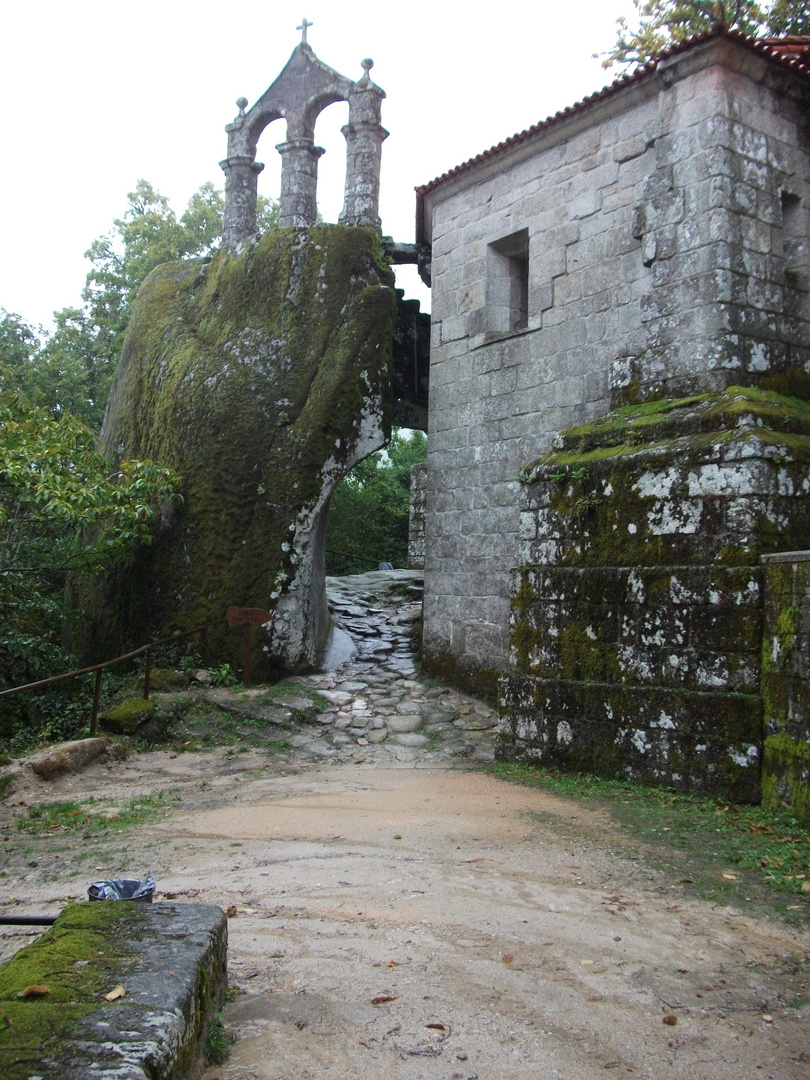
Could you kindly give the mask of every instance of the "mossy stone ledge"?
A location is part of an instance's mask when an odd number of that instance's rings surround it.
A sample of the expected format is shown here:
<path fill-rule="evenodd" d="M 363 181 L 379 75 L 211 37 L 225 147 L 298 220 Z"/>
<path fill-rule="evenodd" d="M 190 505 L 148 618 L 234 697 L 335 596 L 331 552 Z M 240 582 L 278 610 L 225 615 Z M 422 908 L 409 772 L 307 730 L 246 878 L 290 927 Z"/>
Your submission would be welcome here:
<path fill-rule="evenodd" d="M 807 783 L 807 723 L 796 720 L 807 695 L 793 641 L 810 588 L 793 573 L 777 599 L 777 577 L 759 562 L 764 555 L 810 548 L 810 403 L 765 389 L 731 386 L 720 392 L 626 406 L 563 433 L 555 450 L 523 469 L 520 563 L 511 580 L 511 669 L 501 683 L 501 755 L 756 802 L 765 790 L 768 802 L 803 807 L 797 790 Z"/>
<path fill-rule="evenodd" d="M 104 901 L 71 905 L 65 909 L 51 929 L 0 968 L 0 1068 L 5 1080 L 65 1080 L 188 1080 L 198 1074 L 208 1026 L 222 1006 L 226 987 L 227 920 L 220 908 L 204 905 Z M 108 1001 L 106 995 L 123 985 L 124 995 Z"/>

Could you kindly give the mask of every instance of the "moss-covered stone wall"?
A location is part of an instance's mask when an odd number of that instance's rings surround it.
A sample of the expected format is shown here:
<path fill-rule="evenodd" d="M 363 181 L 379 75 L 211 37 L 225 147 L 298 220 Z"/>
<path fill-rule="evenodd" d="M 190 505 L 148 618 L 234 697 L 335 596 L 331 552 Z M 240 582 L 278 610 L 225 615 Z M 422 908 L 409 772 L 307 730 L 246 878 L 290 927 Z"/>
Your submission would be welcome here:
<path fill-rule="evenodd" d="M 210 260 L 162 265 L 144 282 L 134 310 L 101 437 L 111 459 L 151 457 L 173 468 L 180 476 L 182 503 L 167 507 L 156 542 L 129 565 L 76 598 L 88 614 L 79 624 L 75 646 L 88 659 L 104 658 L 156 635 L 207 624 L 211 660 L 241 666 L 241 632 L 225 626 L 225 610 L 231 605 L 267 608 L 275 614 L 271 632 L 254 631 L 253 672 L 258 675 L 314 664 L 328 625 L 323 580 L 323 534 L 331 491 L 351 466 L 387 441 L 391 417 L 391 348 L 395 307 L 392 272 L 382 256 L 380 238 L 373 229 L 325 225 L 304 229 L 277 229 L 237 254 L 222 250 Z"/>
<path fill-rule="evenodd" d="M 763 630 L 763 553 L 807 547 L 810 537 L 810 408 L 805 402 L 760 389 L 732 387 L 720 393 L 618 408 L 595 422 L 565 431 L 556 450 L 525 469 L 521 519 L 521 565 L 513 575 L 511 595 L 511 667 L 501 686 L 503 755 L 710 792 L 741 800 L 759 801 L 762 748 L 762 699 L 760 694 Z"/>
<path fill-rule="evenodd" d="M 68 905 L 51 929 L 0 967 L 0 1069 L 5 1080 L 115 1080 L 148 1076 L 153 1080 L 187 1080 L 197 1077 L 209 1024 L 221 1008 L 227 985 L 227 921 L 223 911 L 210 905 L 103 901 Z"/>
<path fill-rule="evenodd" d="M 764 630 L 762 644 L 762 675 L 761 682 L 765 739 L 763 764 L 762 793 L 764 803 L 773 809 L 788 809 L 805 825 L 810 826 L 810 553 L 802 552 L 764 558 Z"/>

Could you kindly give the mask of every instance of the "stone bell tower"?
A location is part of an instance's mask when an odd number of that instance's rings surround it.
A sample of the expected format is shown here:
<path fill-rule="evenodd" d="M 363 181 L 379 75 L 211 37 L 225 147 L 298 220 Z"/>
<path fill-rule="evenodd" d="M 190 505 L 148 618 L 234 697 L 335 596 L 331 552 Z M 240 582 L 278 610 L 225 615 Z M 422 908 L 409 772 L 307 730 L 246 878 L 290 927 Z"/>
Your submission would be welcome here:
<path fill-rule="evenodd" d="M 228 135 L 228 155 L 220 164 L 225 174 L 225 203 L 223 245 L 234 248 L 256 232 L 257 179 L 264 165 L 256 160 L 258 140 L 265 128 L 278 118 L 286 121 L 286 139 L 276 147 L 282 157 L 279 226 L 301 227 L 313 226 L 317 217 L 317 161 L 325 151 L 314 143 L 314 125 L 321 111 L 338 100 L 349 103 L 349 121 L 342 129 L 348 145 L 344 203 L 339 224 L 372 226 L 380 231 L 379 200 L 381 145 L 389 133 L 381 126 L 381 104 L 386 93 L 369 78 L 373 60 L 362 60 L 363 76 L 355 83 L 321 62 L 307 43 L 307 28 L 312 25 L 305 18 L 300 27 L 302 38 L 279 76 L 250 109 L 246 98 L 237 99 L 238 115 L 226 128 Z"/>

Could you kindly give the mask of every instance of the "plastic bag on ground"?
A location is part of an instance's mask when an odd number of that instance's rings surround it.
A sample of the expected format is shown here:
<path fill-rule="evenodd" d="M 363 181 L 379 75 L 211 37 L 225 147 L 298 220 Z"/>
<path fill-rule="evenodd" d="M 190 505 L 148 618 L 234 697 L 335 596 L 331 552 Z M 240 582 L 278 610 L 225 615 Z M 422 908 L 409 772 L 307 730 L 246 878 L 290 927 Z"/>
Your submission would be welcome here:
<path fill-rule="evenodd" d="M 136 879 L 113 879 L 93 882 L 88 889 L 89 900 L 132 900 L 151 903 L 155 887 L 153 876 L 149 875 L 142 880 Z"/>

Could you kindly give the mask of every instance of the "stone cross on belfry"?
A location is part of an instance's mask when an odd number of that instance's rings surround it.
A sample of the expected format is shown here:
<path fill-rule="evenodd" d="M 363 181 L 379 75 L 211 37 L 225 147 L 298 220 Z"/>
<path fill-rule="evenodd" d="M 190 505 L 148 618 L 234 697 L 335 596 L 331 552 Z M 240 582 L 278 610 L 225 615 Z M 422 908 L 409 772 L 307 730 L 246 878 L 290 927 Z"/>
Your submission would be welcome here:
<path fill-rule="evenodd" d="M 301 44 L 307 44 L 307 31 L 308 27 L 311 27 L 315 23 L 307 21 L 306 17 L 302 17 L 302 25 L 296 27 L 296 29 L 301 30 L 302 36 Z"/>

